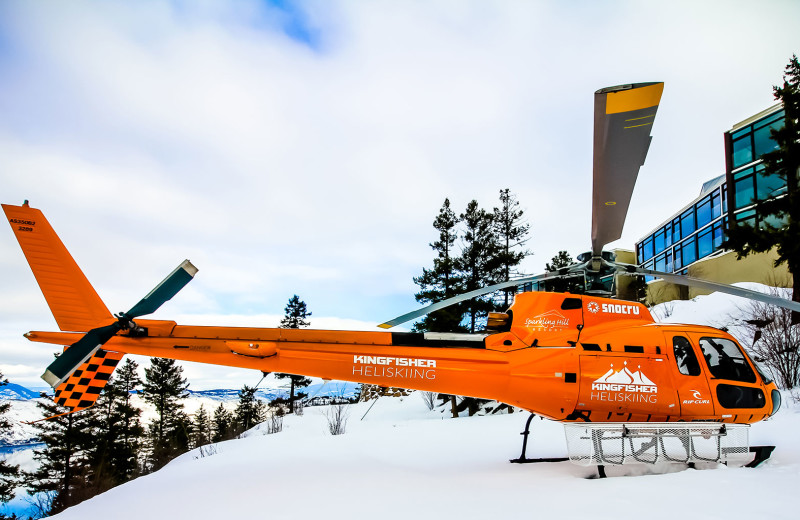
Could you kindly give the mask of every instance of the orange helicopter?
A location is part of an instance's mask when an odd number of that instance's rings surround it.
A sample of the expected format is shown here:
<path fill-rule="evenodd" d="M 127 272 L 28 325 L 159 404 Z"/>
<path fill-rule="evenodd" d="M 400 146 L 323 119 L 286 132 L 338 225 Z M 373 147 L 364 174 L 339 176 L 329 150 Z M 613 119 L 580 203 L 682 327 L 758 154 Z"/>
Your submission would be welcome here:
<path fill-rule="evenodd" d="M 584 275 L 587 294 L 529 292 L 517 294 L 508 312 L 490 315 L 486 334 L 341 331 L 179 325 L 173 321 L 138 319 L 154 312 L 192 279 L 197 270 L 187 259 L 131 310 L 112 316 L 42 213 L 25 203 L 21 206 L 2 206 L 61 332 L 30 331 L 24 336 L 31 341 L 67 346 L 42 376 L 55 390 L 55 402 L 73 412 L 93 406 L 123 354 L 133 354 L 445 393 L 496 400 L 560 422 L 577 424 L 574 462 L 600 465 L 633 462 L 724 460 L 730 454 L 747 449 L 747 440 L 733 435 L 737 428 L 772 416 L 780 407 L 780 392 L 730 335 L 712 327 L 657 324 L 644 305 L 613 299 L 605 281 L 618 275 L 656 275 L 674 283 L 700 286 L 800 310 L 799 304 L 748 290 L 614 262 L 614 256 L 601 248 L 620 237 L 636 177 L 650 145 L 650 132 L 663 89 L 663 83 L 639 83 L 601 89 L 595 93 L 595 137 L 592 250 L 578 257 L 581 263 L 552 272 L 511 280 L 430 305 L 379 325 L 388 328 L 464 300 L 523 283 Z M 699 443 L 711 438 L 715 444 L 706 453 Z"/>

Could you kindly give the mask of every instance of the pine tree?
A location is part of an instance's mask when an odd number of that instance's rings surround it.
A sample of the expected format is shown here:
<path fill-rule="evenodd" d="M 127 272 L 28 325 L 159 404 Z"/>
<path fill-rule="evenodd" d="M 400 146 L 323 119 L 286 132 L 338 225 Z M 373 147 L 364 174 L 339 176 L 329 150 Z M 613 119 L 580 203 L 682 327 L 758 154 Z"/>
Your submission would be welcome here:
<path fill-rule="evenodd" d="M 307 311 L 306 303 L 302 301 L 295 294 L 289 301 L 285 309 L 285 315 L 280 324 L 280 328 L 291 328 L 296 329 L 309 326 L 311 323 L 306 320 L 312 313 Z M 294 402 L 296 399 L 295 391 L 300 388 L 304 388 L 310 385 L 312 380 L 301 375 L 297 375 L 281 373 L 276 373 L 275 377 L 279 379 L 290 379 L 289 413 L 293 413 L 294 409 Z"/>
<path fill-rule="evenodd" d="M 90 425 L 94 408 L 78 412 L 65 414 L 68 410 L 57 405 L 51 401 L 40 400 L 37 404 L 44 417 L 54 417 L 48 420 L 36 422 L 33 426 L 39 431 L 38 438 L 45 445 L 43 449 L 34 451 L 34 459 L 39 463 L 36 471 L 26 476 L 26 487 L 31 494 L 42 493 L 55 493 L 49 514 L 57 513 L 88 498 L 91 494 L 86 491 L 85 470 L 88 464 L 88 452 L 94 441 Z"/>
<path fill-rule="evenodd" d="M 465 230 L 461 255 L 458 259 L 458 266 L 464 281 L 463 290 L 467 292 L 497 283 L 502 276 L 499 259 L 500 246 L 493 230 L 494 224 L 493 215 L 480 208 L 476 200 L 472 200 L 468 205 L 466 210 L 460 217 L 464 223 Z M 476 331 L 479 318 L 486 316 L 488 312 L 495 310 L 495 306 L 489 296 L 483 296 L 464 302 L 469 321 L 469 333 Z"/>
<path fill-rule="evenodd" d="M 523 218 L 524 211 L 520 208 L 515 195 L 510 193 L 510 189 L 500 189 L 500 208 L 493 208 L 493 231 L 499 246 L 497 261 L 503 281 L 510 280 L 512 276 L 520 274 L 517 268 L 524 259 L 533 253 L 521 247 L 529 240 L 528 235 L 530 226 Z M 503 309 L 508 309 L 510 302 L 510 295 L 514 294 L 516 288 L 509 288 L 503 291 Z"/>
<path fill-rule="evenodd" d="M 151 358 L 151 366 L 145 369 L 145 381 L 143 385 L 143 391 L 144 399 L 155 407 L 157 416 L 148 426 L 148 433 L 150 444 L 150 454 L 149 469 L 157 470 L 178 455 L 188 450 L 191 425 L 189 418 L 183 411 L 182 399 L 188 396 L 187 390 L 189 385 L 182 375 L 183 369 L 173 359 Z"/>
<path fill-rule="evenodd" d="M 245 385 L 239 392 L 238 396 L 239 400 L 234 413 L 237 433 L 245 432 L 265 419 L 266 409 L 264 403 L 255 396 L 256 388 Z"/>
<path fill-rule="evenodd" d="M 438 214 L 433 223 L 433 227 L 439 232 L 438 240 L 428 245 L 438 254 L 433 261 L 433 269 L 423 268 L 422 276 L 414 278 L 414 283 L 420 287 L 420 291 L 415 294 L 415 299 L 422 304 L 436 303 L 457 295 L 462 292 L 463 279 L 458 271 L 457 262 L 458 257 L 454 249 L 456 240 L 458 236 L 457 227 L 460 219 L 451 208 L 449 199 L 446 198 Z M 427 315 L 414 325 L 414 330 L 418 332 L 452 332 L 465 330 L 461 325 L 463 314 L 463 306 L 458 304 L 434 312 Z"/>
<path fill-rule="evenodd" d="M 212 442 L 219 442 L 230 439 L 234 436 L 232 432 L 232 419 L 231 414 L 221 402 L 218 407 L 215 409 L 212 422 Z"/>
<path fill-rule="evenodd" d="M 307 311 L 307 307 L 305 302 L 301 301 L 297 295 L 293 295 L 285 308 L 285 314 L 280 323 L 280 328 L 290 328 L 295 329 L 307 327 L 311 324 L 305 319 L 309 317 L 313 314 Z"/>
<path fill-rule="evenodd" d="M 785 69 L 783 87 L 773 86 L 774 98 L 782 102 L 785 113 L 784 127 L 771 130 L 771 136 L 779 148 L 762 156 L 764 168 L 760 175 L 767 176 L 776 176 L 786 183 L 786 192 L 756 203 L 756 213 L 762 216 L 757 225 L 736 225 L 732 220 L 727 239 L 722 246 L 734 250 L 739 259 L 753 252 L 766 252 L 776 247 L 778 256 L 775 266 L 785 263 L 796 281 L 800 274 L 800 188 L 798 178 L 800 174 L 800 62 L 795 54 Z M 795 283 L 791 300 L 800 303 L 800 284 Z M 800 313 L 793 311 L 792 324 L 800 324 Z"/>
<path fill-rule="evenodd" d="M 584 293 L 583 280 L 576 277 L 562 278 L 544 281 L 545 290 L 559 292 L 570 292 L 574 294 L 579 294 Z M 576 262 L 567 251 L 561 250 L 556 256 L 552 257 L 551 261 L 545 265 L 545 272 L 553 272 L 572 265 Z"/>
<path fill-rule="evenodd" d="M 132 396 L 140 387 L 142 382 L 138 374 L 138 363 L 128 358 L 125 362 L 116 372 L 113 382 L 112 391 L 116 392 L 117 400 L 117 412 L 119 416 L 119 425 L 118 436 L 121 443 L 121 453 L 124 458 L 117 463 L 121 473 L 130 479 L 136 476 L 138 469 L 137 461 L 141 447 L 142 438 L 145 430 L 141 424 L 141 409 L 133 405 Z"/>
<path fill-rule="evenodd" d="M 0 460 L 0 502 L 8 502 L 14 497 L 14 490 L 17 485 L 20 474 L 19 467 L 11 464 L 4 460 Z M 0 436 L 4 438 L 11 428 L 11 422 L 4 416 L 11 406 L 7 401 L 0 404 Z M 8 381 L 3 376 L 0 371 L 0 387 L 7 385 Z"/>
<path fill-rule="evenodd" d="M 213 431 L 211 419 L 209 412 L 204 407 L 202 404 L 195 413 L 193 421 L 194 427 L 191 445 L 195 448 L 208 444 L 212 441 Z"/>
<path fill-rule="evenodd" d="M 136 477 L 139 469 L 138 458 L 141 438 L 144 431 L 140 423 L 141 410 L 132 405 L 130 395 L 140 383 L 136 369 L 138 364 L 128 359 L 116 375 L 108 381 L 94 408 L 90 423 L 94 440 L 87 454 L 88 462 L 85 478 L 92 490 L 92 494 L 98 494 Z"/>
<path fill-rule="evenodd" d="M 556 256 L 552 257 L 550 263 L 546 263 L 545 268 L 546 272 L 552 272 L 562 268 L 567 267 L 575 263 L 572 257 L 567 251 L 561 250 Z"/>

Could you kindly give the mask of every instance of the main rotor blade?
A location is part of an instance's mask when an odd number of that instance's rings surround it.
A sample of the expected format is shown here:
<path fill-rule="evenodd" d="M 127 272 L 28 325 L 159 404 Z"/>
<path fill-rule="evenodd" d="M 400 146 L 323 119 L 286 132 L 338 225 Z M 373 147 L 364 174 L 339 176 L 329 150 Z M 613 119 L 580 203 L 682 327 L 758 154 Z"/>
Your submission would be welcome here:
<path fill-rule="evenodd" d="M 68 348 L 51 363 L 41 377 L 55 389 L 78 367 L 88 360 L 99 348 L 115 335 L 120 328 L 118 321 L 110 325 L 93 329 L 88 332 Z"/>
<path fill-rule="evenodd" d="M 656 276 L 674 284 L 697 287 L 708 290 L 721 292 L 770 304 L 785 308 L 791 310 L 800 312 L 800 303 L 767 294 L 762 293 L 729 285 L 690 277 L 683 275 L 679 275 L 651 270 L 631 265 L 625 265 L 619 264 L 624 270 L 620 273 L 629 275 L 635 273 Z"/>
<path fill-rule="evenodd" d="M 183 288 L 194 276 L 198 270 L 189 260 L 185 260 L 147 295 L 126 313 L 124 316 L 130 319 L 154 313 L 164 303 L 169 300 Z"/>
<path fill-rule="evenodd" d="M 631 84 L 605 88 L 595 92 L 592 221 L 591 239 L 593 257 L 601 256 L 603 246 L 620 238 L 639 169 L 644 163 L 651 139 L 650 133 L 663 90 L 664 82 Z"/>
<path fill-rule="evenodd" d="M 567 268 L 561 269 L 557 272 L 550 272 L 539 275 L 525 277 L 496 284 L 464 293 L 454 297 L 434 303 L 420 309 L 404 314 L 377 326 L 381 328 L 387 329 L 463 301 L 494 292 L 505 288 L 535 281 L 540 281 L 570 276 L 570 272 L 575 266 Z"/>

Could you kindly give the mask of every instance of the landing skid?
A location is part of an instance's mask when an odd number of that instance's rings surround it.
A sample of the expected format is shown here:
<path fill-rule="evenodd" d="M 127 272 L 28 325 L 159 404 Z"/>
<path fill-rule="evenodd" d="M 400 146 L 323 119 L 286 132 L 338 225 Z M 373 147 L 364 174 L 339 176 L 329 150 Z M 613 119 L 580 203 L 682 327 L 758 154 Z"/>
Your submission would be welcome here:
<path fill-rule="evenodd" d="M 589 466 L 596 464 L 600 478 L 606 478 L 605 465 L 645 464 L 650 465 L 667 462 L 684 463 L 693 468 L 696 462 L 713 462 L 726 464 L 731 460 L 741 459 L 751 452 L 755 458 L 744 467 L 754 468 L 769 458 L 775 446 L 748 446 L 748 425 L 709 423 L 659 423 L 597 424 L 580 423 L 564 424 L 569 457 L 539 458 L 528 458 L 526 452 L 531 431 L 530 427 L 535 414 L 531 414 L 527 420 L 524 431 L 520 433 L 523 437 L 521 456 L 510 460 L 511 463 L 571 462 L 578 465 Z"/>

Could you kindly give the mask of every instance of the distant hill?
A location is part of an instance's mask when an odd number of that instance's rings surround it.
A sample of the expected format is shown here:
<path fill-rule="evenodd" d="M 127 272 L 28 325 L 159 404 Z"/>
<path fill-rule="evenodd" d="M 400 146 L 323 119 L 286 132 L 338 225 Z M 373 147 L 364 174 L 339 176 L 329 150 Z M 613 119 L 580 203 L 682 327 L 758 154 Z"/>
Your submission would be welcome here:
<path fill-rule="evenodd" d="M 305 394 L 310 398 L 317 397 L 339 397 L 350 398 L 355 396 L 359 384 L 337 381 L 335 382 L 313 384 L 305 388 L 297 390 Z M 189 389 L 188 391 L 191 397 L 202 397 L 218 401 L 233 401 L 238 399 L 238 389 L 221 389 L 203 390 L 197 391 Z M 263 400 L 270 401 L 276 398 L 286 398 L 289 394 L 287 389 L 283 388 L 263 388 L 256 391 L 256 396 Z"/>
<path fill-rule="evenodd" d="M 40 397 L 39 393 L 30 389 L 14 383 L 8 383 L 7 385 L 0 387 L 0 400 L 26 400 Z"/>

